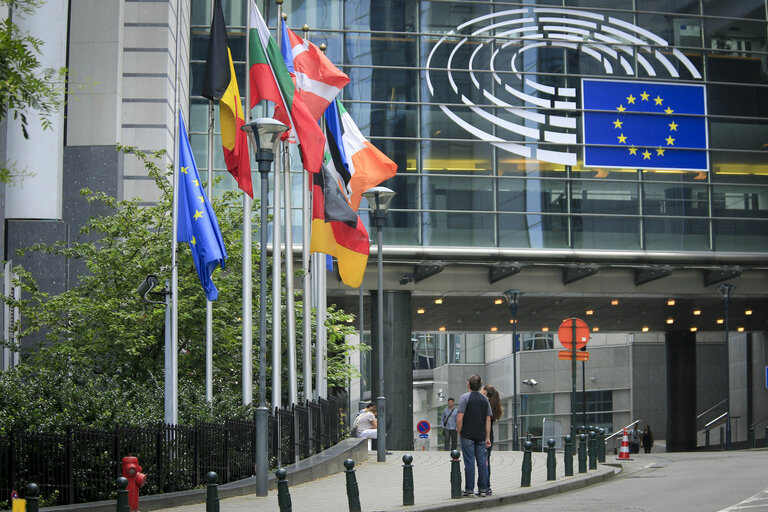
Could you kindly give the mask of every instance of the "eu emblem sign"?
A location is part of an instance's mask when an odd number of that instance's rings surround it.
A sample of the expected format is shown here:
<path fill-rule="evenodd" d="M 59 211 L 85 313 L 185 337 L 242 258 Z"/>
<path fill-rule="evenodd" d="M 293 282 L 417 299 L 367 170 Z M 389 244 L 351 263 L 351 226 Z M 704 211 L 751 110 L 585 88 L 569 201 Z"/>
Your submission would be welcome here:
<path fill-rule="evenodd" d="M 675 84 L 654 82 L 617 81 L 582 79 L 584 167 L 593 167 L 648 169 L 693 170 L 707 171 L 709 167 L 707 148 L 706 101 L 704 85 Z"/>

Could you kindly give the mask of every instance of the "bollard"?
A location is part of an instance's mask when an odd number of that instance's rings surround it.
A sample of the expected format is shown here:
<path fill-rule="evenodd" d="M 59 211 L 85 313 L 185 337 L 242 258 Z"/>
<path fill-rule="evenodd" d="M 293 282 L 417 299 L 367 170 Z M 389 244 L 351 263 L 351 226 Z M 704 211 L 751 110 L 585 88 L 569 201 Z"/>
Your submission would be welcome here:
<path fill-rule="evenodd" d="M 415 505 L 414 494 L 413 471 L 412 461 L 413 457 L 409 454 L 407 454 L 402 457 L 403 465 L 403 506 Z"/>
<path fill-rule="evenodd" d="M 586 452 L 587 436 L 583 433 L 579 435 L 578 458 L 578 473 L 587 473 L 587 459 Z"/>
<path fill-rule="evenodd" d="M 451 471 L 450 475 L 451 491 L 451 498 L 454 499 L 461 498 L 461 486 L 462 482 L 459 461 L 460 454 L 458 450 L 452 450 L 450 454 L 451 458 Z"/>
<path fill-rule="evenodd" d="M 710 446 L 710 430 L 708 429 L 706 429 L 705 434 L 705 447 L 708 449 Z"/>
<path fill-rule="evenodd" d="M 207 490 L 206 499 L 206 512 L 219 512 L 220 510 L 218 491 L 218 475 L 212 471 L 206 474 L 206 486 Z"/>
<path fill-rule="evenodd" d="M 522 466 L 521 487 L 531 487 L 532 458 L 531 450 L 532 448 L 532 444 L 529 440 L 524 443 L 524 453 Z"/>
<path fill-rule="evenodd" d="M 765 446 L 768 447 L 768 426 L 766 426 L 765 429 Z"/>
<path fill-rule="evenodd" d="M 555 447 L 556 441 L 551 438 L 547 440 L 547 459 L 546 463 L 547 471 L 547 480 L 550 481 L 556 480 L 556 468 Z"/>
<path fill-rule="evenodd" d="M 287 470 L 280 468 L 275 471 L 275 475 L 277 479 L 278 503 L 280 512 L 292 512 L 292 505 L 291 498 L 288 486 L 287 475 Z"/>
<path fill-rule="evenodd" d="M 117 495 L 116 512 L 129 512 L 128 492 L 127 488 L 129 483 L 127 478 L 121 476 L 117 478 L 116 482 L 118 488 Z"/>
<path fill-rule="evenodd" d="M 564 476 L 574 476 L 573 465 L 573 438 L 569 435 L 564 436 Z"/>
<path fill-rule="evenodd" d="M 720 442 L 720 450 L 723 451 L 724 449 L 725 443 L 725 439 L 724 428 L 722 427 L 719 428 Z"/>
<path fill-rule="evenodd" d="M 598 462 L 603 463 L 607 462 L 606 461 L 605 433 L 606 432 L 604 428 L 598 428 L 598 448 L 597 452 L 598 458 Z"/>
<path fill-rule="evenodd" d="M 346 459 L 343 463 L 346 469 L 346 484 L 349 508 L 349 512 L 361 512 L 361 506 L 359 498 L 359 491 L 354 469 L 355 464 L 353 459 Z"/>
<path fill-rule="evenodd" d="M 755 436 L 755 430 L 753 425 L 749 429 L 748 434 L 749 446 L 750 448 L 754 448 L 756 447 Z"/>
<path fill-rule="evenodd" d="M 28 512 L 39 512 L 39 497 L 40 491 L 38 485 L 34 483 L 28 483 L 25 488 L 26 510 Z"/>
<path fill-rule="evenodd" d="M 588 459 L 589 465 L 589 469 L 592 470 L 597 469 L 597 459 L 596 455 L 597 447 L 596 433 L 594 430 L 590 430 L 589 435 L 588 447 L 589 451 Z"/>

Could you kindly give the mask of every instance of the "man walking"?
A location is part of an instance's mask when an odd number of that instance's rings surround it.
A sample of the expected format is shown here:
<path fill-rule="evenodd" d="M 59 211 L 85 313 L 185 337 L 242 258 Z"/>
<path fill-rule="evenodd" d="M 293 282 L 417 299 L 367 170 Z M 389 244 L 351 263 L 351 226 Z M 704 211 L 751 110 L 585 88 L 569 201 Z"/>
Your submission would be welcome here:
<path fill-rule="evenodd" d="M 453 398 L 448 398 L 448 407 L 443 410 L 441 421 L 444 435 L 444 447 L 446 451 L 451 450 L 455 450 L 457 447 L 457 434 L 456 430 L 457 426 L 457 418 L 456 414 L 457 412 L 454 406 L 455 402 Z"/>
<path fill-rule="evenodd" d="M 465 488 L 461 496 L 471 496 L 474 490 L 475 476 L 475 464 L 477 465 L 478 475 L 478 496 L 482 497 L 486 496 L 488 486 L 487 447 L 491 446 L 490 436 L 492 411 L 490 404 L 486 397 L 479 392 L 483 383 L 479 375 L 471 375 L 468 380 L 468 388 L 469 392 L 462 395 L 459 400 L 457 415 L 457 431 L 461 438 L 461 444 L 465 473 Z"/>

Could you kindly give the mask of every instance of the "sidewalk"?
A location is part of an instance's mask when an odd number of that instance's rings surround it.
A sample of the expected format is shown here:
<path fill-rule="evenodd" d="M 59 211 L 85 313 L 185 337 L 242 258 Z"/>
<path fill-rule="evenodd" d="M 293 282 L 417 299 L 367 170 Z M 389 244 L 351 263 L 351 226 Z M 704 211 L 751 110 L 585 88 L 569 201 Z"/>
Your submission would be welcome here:
<path fill-rule="evenodd" d="M 557 454 L 557 481 L 546 482 L 546 455 L 542 453 L 532 453 L 533 469 L 531 477 L 532 488 L 520 488 L 522 458 L 524 453 L 507 451 L 494 452 L 492 456 L 491 485 L 494 493 L 492 497 L 472 497 L 450 500 L 450 458 L 447 452 L 428 451 L 424 452 L 394 452 L 385 463 L 376 463 L 376 452 L 370 452 L 368 460 L 355 468 L 362 510 L 367 512 L 374 511 L 407 510 L 411 511 L 448 509 L 457 510 L 470 510 L 541 497 L 546 494 L 562 492 L 600 481 L 613 476 L 619 470 L 614 467 L 602 465 L 586 474 L 578 474 L 577 458 L 573 457 L 575 477 L 564 477 L 563 453 Z M 328 510 L 341 511 L 348 510 L 344 468 L 340 466 L 338 474 L 307 483 L 290 487 L 293 510 L 298 511 Z M 220 504 L 221 512 L 241 512 L 257 510 L 279 511 L 276 490 L 267 497 L 246 496 L 221 500 Z M 406 453 L 411 453 L 414 458 L 413 463 L 415 507 L 402 507 L 402 456 Z M 164 509 L 168 512 L 205 512 L 205 503 Z M 464 477 L 462 464 L 462 482 Z"/>

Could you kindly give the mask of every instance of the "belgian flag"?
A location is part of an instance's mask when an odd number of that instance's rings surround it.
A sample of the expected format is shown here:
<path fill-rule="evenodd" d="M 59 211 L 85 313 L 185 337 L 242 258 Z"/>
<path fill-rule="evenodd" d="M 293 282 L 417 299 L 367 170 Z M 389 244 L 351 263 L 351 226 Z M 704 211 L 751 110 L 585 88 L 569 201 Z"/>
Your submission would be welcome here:
<path fill-rule="evenodd" d="M 240 95 L 230 50 L 228 46 L 226 27 L 220 0 L 215 0 L 213 16 L 211 24 L 206 65 L 202 89 L 202 96 L 212 101 L 219 101 L 220 127 L 224 156 L 227 168 L 237 182 L 241 190 L 253 198 L 253 193 L 247 135 L 241 128 L 245 123 Z"/>

